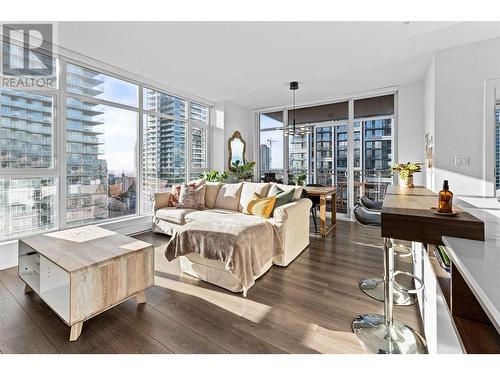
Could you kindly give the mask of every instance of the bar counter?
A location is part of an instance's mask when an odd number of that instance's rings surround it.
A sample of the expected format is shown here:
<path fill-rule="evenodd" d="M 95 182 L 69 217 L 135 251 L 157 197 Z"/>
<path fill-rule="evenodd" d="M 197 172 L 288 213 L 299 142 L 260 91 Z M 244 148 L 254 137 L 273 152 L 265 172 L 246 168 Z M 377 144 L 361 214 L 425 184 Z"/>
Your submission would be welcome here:
<path fill-rule="evenodd" d="M 381 213 L 382 237 L 411 241 L 414 261 L 413 270 L 415 275 L 424 281 L 424 289 L 417 296 L 429 353 L 500 353 L 500 336 L 497 330 L 500 325 L 500 296 L 498 287 L 500 279 L 500 252 L 485 241 L 485 222 L 471 213 L 468 207 L 461 207 L 455 203 L 453 209 L 461 213 L 456 216 L 444 216 L 436 214 L 432 208 L 437 206 L 438 200 L 437 194 L 423 187 L 408 188 L 389 185 Z M 447 252 L 451 260 L 451 272 L 446 272 L 440 265 L 434 252 L 435 246 L 447 244 Z"/>

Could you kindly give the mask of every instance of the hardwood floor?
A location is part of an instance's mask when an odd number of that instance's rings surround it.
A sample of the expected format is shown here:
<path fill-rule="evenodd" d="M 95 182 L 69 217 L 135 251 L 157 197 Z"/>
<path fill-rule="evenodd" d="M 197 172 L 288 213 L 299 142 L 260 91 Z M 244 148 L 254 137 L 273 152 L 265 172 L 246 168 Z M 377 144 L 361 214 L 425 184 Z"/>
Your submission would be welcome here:
<path fill-rule="evenodd" d="M 246 298 L 180 273 L 178 262 L 167 262 L 163 254 L 168 237 L 152 233 L 141 234 L 136 237 L 155 245 L 155 285 L 146 291 L 147 301 L 146 305 L 137 305 L 134 298 L 84 323 L 82 334 L 77 342 L 68 342 L 69 329 L 34 293 L 24 294 L 24 283 L 18 278 L 16 267 L 0 271 L 0 352 L 7 353 L 363 353 L 364 349 L 351 331 L 351 321 L 360 313 L 383 313 L 383 306 L 362 293 L 358 287 L 358 279 L 363 276 L 377 276 L 382 274 L 382 254 L 380 232 L 354 223 L 338 221 L 336 230 L 326 238 L 312 233 L 310 246 L 286 268 L 274 266 L 250 289 Z M 395 317 L 421 332 L 422 328 L 416 305 L 408 307 L 395 307 Z M 396 259 L 396 269 L 408 269 L 409 265 Z"/>

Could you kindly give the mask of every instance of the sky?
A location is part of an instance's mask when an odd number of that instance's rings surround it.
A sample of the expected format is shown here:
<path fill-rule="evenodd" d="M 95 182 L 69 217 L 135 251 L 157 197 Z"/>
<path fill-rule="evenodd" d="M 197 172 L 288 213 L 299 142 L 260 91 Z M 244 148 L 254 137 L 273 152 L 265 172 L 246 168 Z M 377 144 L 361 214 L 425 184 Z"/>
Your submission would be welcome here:
<path fill-rule="evenodd" d="M 260 144 L 264 144 L 271 148 L 271 169 L 283 169 L 283 132 L 280 130 L 275 130 L 273 131 L 260 132 Z M 283 126 L 282 122 L 273 119 L 266 116 L 261 116 L 260 121 L 261 129 L 270 128 L 281 127 Z"/>
<path fill-rule="evenodd" d="M 105 123 L 103 127 L 104 131 L 104 146 L 105 154 L 100 156 L 107 161 L 108 172 L 123 173 L 136 175 L 136 167 L 135 152 L 137 135 L 138 119 L 138 113 L 123 109 L 107 106 L 99 106 L 105 113 L 100 117 Z M 105 81 L 101 86 L 105 92 L 97 97 L 99 98 L 132 106 L 137 106 L 138 98 L 137 86 L 108 76 L 102 75 L 99 77 Z"/>

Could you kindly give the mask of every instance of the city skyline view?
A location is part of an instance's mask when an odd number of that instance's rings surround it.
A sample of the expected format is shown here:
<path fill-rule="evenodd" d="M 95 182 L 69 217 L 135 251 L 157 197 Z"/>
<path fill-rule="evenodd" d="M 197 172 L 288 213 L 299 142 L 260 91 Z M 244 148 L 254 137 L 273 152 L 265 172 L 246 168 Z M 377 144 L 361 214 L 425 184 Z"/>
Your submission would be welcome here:
<path fill-rule="evenodd" d="M 66 164 L 65 168 L 66 192 L 58 192 L 58 177 L 40 178 L 0 178 L 0 239 L 6 239 L 26 233 L 50 230 L 64 220 L 69 227 L 140 213 L 140 208 L 136 204 L 138 191 L 137 156 L 138 149 L 137 140 L 140 112 L 138 85 L 93 70 L 68 63 L 66 67 L 66 86 L 67 94 L 64 138 L 66 143 Z M 186 131 L 188 124 L 192 126 L 191 133 L 192 166 L 201 170 L 207 166 L 206 155 L 207 129 L 202 128 L 208 124 L 208 107 L 194 103 L 188 108 L 186 100 L 144 88 L 145 109 L 159 115 L 144 114 L 144 145 L 145 151 L 142 157 L 143 169 L 143 213 L 150 210 L 150 194 L 185 180 L 187 164 L 186 147 Z M 56 98 L 48 94 L 1 88 L 0 165 L 4 169 L 45 169 L 54 167 L 55 157 L 54 131 Z M 66 215 L 62 218 L 58 217 L 58 193 L 65 196 Z M 151 120 L 159 125 L 155 128 L 146 128 Z M 154 153 L 154 163 L 147 162 Z"/>

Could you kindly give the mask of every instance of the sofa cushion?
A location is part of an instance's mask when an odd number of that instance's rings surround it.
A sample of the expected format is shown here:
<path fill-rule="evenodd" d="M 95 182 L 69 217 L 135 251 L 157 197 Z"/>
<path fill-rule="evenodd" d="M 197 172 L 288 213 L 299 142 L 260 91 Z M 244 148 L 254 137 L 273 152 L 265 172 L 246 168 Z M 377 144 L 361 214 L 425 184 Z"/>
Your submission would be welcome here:
<path fill-rule="evenodd" d="M 270 217 L 275 205 L 276 200 L 276 196 L 264 197 L 265 198 L 260 197 L 257 193 L 253 193 L 252 198 L 248 204 L 246 208 L 249 214 L 267 219 Z"/>
<path fill-rule="evenodd" d="M 160 219 L 173 223 L 181 225 L 184 225 L 186 221 L 185 220 L 186 215 L 197 210 L 193 209 L 187 208 L 165 207 L 156 211 L 155 216 Z"/>
<path fill-rule="evenodd" d="M 198 211 L 189 212 L 185 217 L 185 222 L 188 223 L 195 221 L 202 220 L 215 220 L 222 219 L 225 217 L 237 215 L 246 216 L 245 214 L 239 212 L 234 210 L 222 209 L 215 208 L 213 209 L 207 209 L 202 211 L 196 210 Z"/>
<path fill-rule="evenodd" d="M 299 200 L 301 197 L 302 193 L 304 189 L 302 186 L 290 185 L 279 184 L 271 182 L 271 185 L 276 186 L 283 190 L 284 191 L 289 191 L 293 189 L 294 189 L 293 200 Z M 272 186 L 270 190 L 269 188 L 268 196 L 271 196 Z"/>
<path fill-rule="evenodd" d="M 192 187 L 189 185 L 184 185 L 181 187 L 181 191 L 177 208 L 189 208 L 203 210 L 205 207 L 205 184 L 201 185 L 196 187 Z"/>
<path fill-rule="evenodd" d="M 266 197 L 270 184 L 268 183 L 261 183 L 243 182 L 238 210 L 244 213 L 248 213 L 247 208 L 248 203 L 252 200 L 252 197 L 255 192 L 257 194 L 261 197 Z"/>
<path fill-rule="evenodd" d="M 239 204 L 241 191 L 243 183 L 236 183 L 234 184 L 223 184 L 219 190 L 215 204 L 215 208 L 227 209 L 235 211 L 238 211 Z"/>
<path fill-rule="evenodd" d="M 206 182 L 205 199 L 205 207 L 210 208 L 210 209 L 214 208 L 218 193 L 222 185 L 222 183 L 218 182 Z"/>
<path fill-rule="evenodd" d="M 271 189 L 270 196 L 272 196 L 272 195 L 276 196 L 276 202 L 274 208 L 280 207 L 293 201 L 294 198 L 295 188 L 288 191 L 285 191 L 278 187 L 279 186 L 274 185 Z"/>

